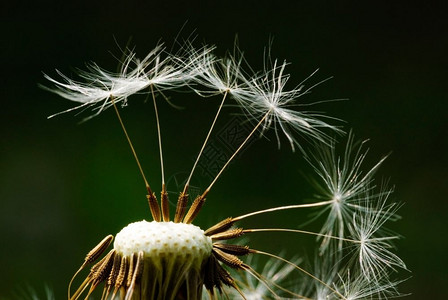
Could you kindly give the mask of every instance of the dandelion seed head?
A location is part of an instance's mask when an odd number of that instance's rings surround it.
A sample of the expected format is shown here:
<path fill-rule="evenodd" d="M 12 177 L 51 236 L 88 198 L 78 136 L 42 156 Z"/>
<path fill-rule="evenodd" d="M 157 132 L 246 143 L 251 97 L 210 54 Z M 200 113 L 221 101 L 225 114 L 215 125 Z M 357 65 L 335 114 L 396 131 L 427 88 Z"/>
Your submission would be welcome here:
<path fill-rule="evenodd" d="M 210 256 L 212 248 L 212 243 L 211 238 L 204 235 L 204 231 L 192 224 L 176 223 L 171 222 L 141 221 L 130 224 L 121 230 L 116 236 L 114 244 L 114 248 L 119 254 L 130 257 L 133 254 L 143 251 L 145 256 L 152 257 L 152 259 L 160 259 L 161 256 L 165 259 L 171 258 L 175 260 L 181 257 L 192 262 L 195 266 L 200 267 L 205 259 Z"/>

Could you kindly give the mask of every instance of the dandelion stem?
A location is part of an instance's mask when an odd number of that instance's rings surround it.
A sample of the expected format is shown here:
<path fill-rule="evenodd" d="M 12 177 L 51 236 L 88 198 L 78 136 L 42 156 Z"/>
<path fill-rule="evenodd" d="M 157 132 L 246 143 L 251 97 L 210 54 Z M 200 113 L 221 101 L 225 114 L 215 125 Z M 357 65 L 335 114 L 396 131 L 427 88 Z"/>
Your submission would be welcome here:
<path fill-rule="evenodd" d="M 261 125 L 264 122 L 271 112 L 272 111 L 268 111 L 249 134 L 246 138 L 232 155 L 227 161 L 215 177 L 209 186 L 204 192 L 203 194 L 207 194 L 210 190 L 211 188 L 229 164 L 237 154 L 238 154 L 248 141 L 258 129 Z"/>
<path fill-rule="evenodd" d="M 277 207 L 263 210 L 257 211 L 243 215 L 238 217 L 232 218 L 232 221 L 235 222 L 243 219 L 249 217 L 260 214 L 277 211 L 284 210 L 293 209 L 304 208 L 317 207 L 326 205 L 331 204 L 335 201 L 333 200 L 329 200 L 331 201 L 326 201 L 314 203 L 305 204 L 293 205 Z"/>
<path fill-rule="evenodd" d="M 292 229 L 276 228 L 262 228 L 260 229 L 244 229 L 243 232 L 245 233 L 266 232 L 286 232 L 301 233 L 311 235 L 328 238 L 355 243 L 361 243 L 361 241 L 334 236 L 307 231 L 301 230 Z"/>
<path fill-rule="evenodd" d="M 159 151 L 161 167 L 162 186 L 163 185 L 165 184 L 164 167 L 163 159 L 162 146 L 161 135 L 159 118 L 157 106 L 154 92 L 153 85 L 150 85 L 151 92 L 152 96 L 155 113 L 157 128 L 158 137 Z"/>
<path fill-rule="evenodd" d="M 113 105 L 119 121 L 127 140 L 138 166 L 140 172 L 143 178 L 148 194 L 152 195 L 152 191 L 148 182 L 145 176 L 137 155 L 130 138 L 125 127 L 117 107 L 113 97 L 111 94 L 110 98 Z"/>
<path fill-rule="evenodd" d="M 133 146 L 130 138 L 127 132 L 115 102 L 113 97 L 111 94 L 110 98 L 113 105 L 119 121 L 130 147 L 137 164 L 146 186 L 147 192 L 147 198 L 152 216 L 155 221 L 160 221 L 161 219 L 160 207 L 159 206 L 156 198 L 150 187 L 149 183 L 147 181 L 135 150 Z"/>
<path fill-rule="evenodd" d="M 153 85 L 150 85 L 150 86 L 153 102 L 155 113 L 157 128 L 158 138 L 159 150 L 161 169 L 162 188 L 161 195 L 161 209 L 163 221 L 168 222 L 170 219 L 169 211 L 168 194 L 166 190 L 165 178 L 164 171 L 163 152 L 162 147 L 162 142 L 161 135 L 160 124 L 157 105 L 156 102 Z"/>
<path fill-rule="evenodd" d="M 215 125 L 219 115 L 227 96 L 228 92 L 226 91 L 224 94 L 223 98 L 216 114 L 208 133 L 200 151 L 197 157 L 192 169 L 186 182 L 185 185 L 183 192 L 186 193 L 188 189 L 189 184 L 195 169 L 197 165 L 205 147 L 207 143 L 213 129 Z"/>

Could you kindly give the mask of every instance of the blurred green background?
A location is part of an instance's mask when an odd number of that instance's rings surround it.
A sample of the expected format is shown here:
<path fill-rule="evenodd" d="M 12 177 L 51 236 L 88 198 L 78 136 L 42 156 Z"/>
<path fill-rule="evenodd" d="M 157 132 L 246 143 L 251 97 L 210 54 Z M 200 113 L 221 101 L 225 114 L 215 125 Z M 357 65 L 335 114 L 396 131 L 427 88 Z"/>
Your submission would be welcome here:
<path fill-rule="evenodd" d="M 76 117 L 72 112 L 47 121 L 47 115 L 72 107 L 71 103 L 38 88 L 38 84 L 46 84 L 42 72 L 55 76 L 55 68 L 69 74 L 92 60 L 108 70 L 116 69 L 116 60 L 109 52 L 119 56 L 118 46 L 125 47 L 130 37 L 139 56 L 144 56 L 161 39 L 170 45 L 187 21 L 181 35 L 186 36 L 194 30 L 198 41 L 217 45 L 220 54 L 231 48 L 236 34 L 250 63 L 258 70 L 262 67 L 263 49 L 273 37 L 273 56 L 290 61 L 291 83 L 298 83 L 315 69 L 321 68 L 313 82 L 333 76 L 331 80 L 317 87 L 307 99 L 311 101 L 344 98 L 350 101 L 324 104 L 318 108 L 344 120 L 359 138 L 371 138 L 367 167 L 385 154 L 392 153 L 378 173 L 378 178 L 389 178 L 396 187 L 393 198 L 404 203 L 400 213 L 404 219 L 390 226 L 405 237 L 397 243 L 399 254 L 412 272 L 404 275 L 411 278 L 400 287 L 403 292 L 412 293 L 409 299 L 446 299 L 448 280 L 446 253 L 448 249 L 446 229 L 448 224 L 447 176 L 447 97 L 448 41 L 446 16 L 448 12 L 442 1 L 288 1 L 164 1 L 113 1 L 10 1 L 1 3 L 2 59 L 1 113 L 0 250 L 0 298 L 14 298 L 15 291 L 31 286 L 43 294 L 44 284 L 53 287 L 57 299 L 64 299 L 68 281 L 89 250 L 107 234 L 114 234 L 130 222 L 149 217 L 143 183 L 112 110 L 86 123 L 78 124 L 88 113 Z M 225 217 L 277 205 L 302 201 L 314 193 L 303 177 L 311 171 L 298 155 L 293 155 L 285 142 L 279 151 L 275 141 L 261 140 L 248 148 L 222 177 L 209 195 L 206 207 L 197 222 L 204 227 Z M 179 111 L 163 104 L 160 109 L 164 144 L 167 178 L 181 178 L 190 167 L 219 99 L 201 99 L 190 94 L 169 94 L 175 103 L 185 107 Z M 136 96 L 122 113 L 153 189 L 159 191 L 160 175 L 152 107 Z M 255 238 L 260 248 L 276 252 L 286 248 L 291 256 L 308 242 L 277 234 L 269 239 Z M 278 224 L 293 226 L 306 220 L 307 215 L 294 212 L 267 218 L 252 219 L 252 226 Z M 194 184 L 206 188 L 207 178 L 199 174 Z"/>

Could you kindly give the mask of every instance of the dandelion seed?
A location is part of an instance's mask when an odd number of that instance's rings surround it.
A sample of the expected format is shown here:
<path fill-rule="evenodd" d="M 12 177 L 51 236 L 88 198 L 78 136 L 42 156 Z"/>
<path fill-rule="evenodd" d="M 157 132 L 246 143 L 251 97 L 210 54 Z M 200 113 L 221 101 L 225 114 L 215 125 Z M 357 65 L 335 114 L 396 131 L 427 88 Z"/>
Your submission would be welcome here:
<path fill-rule="evenodd" d="M 308 161 L 314 169 L 322 182 L 317 184 L 319 193 L 318 197 L 324 201 L 330 201 L 328 206 L 320 212 L 319 216 L 329 211 L 326 220 L 320 232 L 325 235 L 343 237 L 346 235 L 346 223 L 351 222 L 353 216 L 356 212 L 368 210 L 365 206 L 373 198 L 365 199 L 365 192 L 374 187 L 372 183 L 374 174 L 387 157 L 384 157 L 369 170 L 364 174 L 362 170 L 363 164 L 369 150 L 364 150 L 365 141 L 360 143 L 354 143 L 354 136 L 351 132 L 348 136 L 343 157 L 337 156 L 336 151 L 334 146 L 316 145 L 315 151 L 309 151 L 306 157 Z M 326 251 L 330 245 L 331 239 L 323 238 L 321 245 L 321 251 Z M 341 240 L 338 244 L 338 249 L 340 252 L 342 245 Z"/>
<path fill-rule="evenodd" d="M 191 64 L 192 72 L 198 76 L 194 76 L 193 81 L 198 85 L 193 87 L 194 91 L 201 96 L 212 96 L 218 94 L 228 93 L 235 99 L 250 98 L 254 96 L 248 85 L 250 78 L 250 73 L 247 71 L 253 72 L 244 58 L 243 54 L 236 44 L 234 53 L 227 53 L 225 57 L 221 58 L 216 57 L 213 53 L 208 52 L 204 55 L 199 55 L 200 59 L 195 59 L 195 63 Z M 195 50 L 189 51 L 195 53 Z M 194 56 L 198 56 L 196 53 Z M 244 70 L 245 68 L 249 70 Z"/>
<path fill-rule="evenodd" d="M 387 234 L 387 232 L 383 226 L 386 222 L 395 219 L 398 207 L 396 203 L 386 204 L 386 201 L 391 191 L 382 193 L 381 198 L 376 201 L 369 201 L 370 205 L 369 209 L 357 212 L 353 217 L 353 221 L 349 225 L 349 229 L 353 238 L 360 242 L 353 245 L 357 248 L 358 258 L 358 262 L 363 276 L 368 280 L 378 282 L 384 282 L 384 278 L 389 278 L 388 274 L 396 268 L 406 269 L 406 266 L 400 258 L 390 250 L 393 246 L 392 242 L 400 236 Z"/>
<path fill-rule="evenodd" d="M 45 74 L 44 77 L 54 84 L 55 88 L 43 87 L 46 89 L 64 98 L 81 104 L 75 107 L 53 115 L 49 117 L 86 107 L 92 107 L 96 112 L 94 116 L 99 114 L 112 105 L 111 97 L 117 103 L 121 103 L 125 105 L 128 97 L 142 91 L 150 86 L 154 86 L 159 90 L 163 90 L 177 88 L 184 85 L 188 79 L 188 75 L 182 72 L 180 65 L 173 63 L 173 57 L 167 54 L 163 59 L 164 51 L 162 45 L 158 45 L 142 60 L 137 59 L 134 51 L 127 54 L 121 67 L 121 72 L 117 74 L 110 72 L 104 70 L 95 64 L 88 65 L 88 71 L 79 71 L 79 77 L 87 82 L 74 81 L 67 76 L 58 71 L 57 72 L 61 77 L 63 81 L 59 81 Z"/>
<path fill-rule="evenodd" d="M 279 63 L 276 59 L 273 64 L 272 68 L 266 70 L 262 73 L 244 81 L 249 92 L 237 94 L 235 98 L 239 103 L 250 119 L 259 120 L 263 115 L 267 115 L 264 121 L 263 128 L 263 132 L 270 128 L 274 128 L 279 146 L 280 142 L 279 131 L 282 131 L 291 145 L 293 151 L 296 146 L 302 147 L 295 134 L 298 134 L 306 138 L 315 139 L 327 143 L 331 141 L 329 135 L 322 130 L 324 128 L 337 133 L 342 133 L 342 130 L 335 126 L 329 124 L 321 119 L 328 118 L 321 114 L 312 112 L 296 110 L 292 108 L 306 105 L 297 102 L 299 98 L 310 92 L 313 86 L 304 89 L 304 82 L 315 74 L 312 74 L 294 89 L 290 90 L 286 90 L 286 85 L 291 75 L 284 73 L 288 62 Z"/>

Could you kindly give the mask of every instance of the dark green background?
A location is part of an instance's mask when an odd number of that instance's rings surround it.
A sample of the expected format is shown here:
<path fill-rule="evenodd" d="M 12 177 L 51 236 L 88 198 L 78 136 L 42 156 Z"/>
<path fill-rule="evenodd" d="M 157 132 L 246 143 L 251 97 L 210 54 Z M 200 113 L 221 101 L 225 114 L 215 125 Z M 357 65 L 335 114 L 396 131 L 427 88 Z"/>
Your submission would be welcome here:
<path fill-rule="evenodd" d="M 0 269 L 0 298 L 9 297 L 17 290 L 30 285 L 42 293 L 44 284 L 52 285 L 58 300 L 65 297 L 66 284 L 88 250 L 107 234 L 117 232 L 129 222 L 150 217 L 145 201 L 143 184 L 112 110 L 89 122 L 77 125 L 82 118 L 71 113 L 49 120 L 48 115 L 72 107 L 70 103 L 38 88 L 37 83 L 45 83 L 42 72 L 55 76 L 55 67 L 70 75 L 75 67 L 83 68 L 85 62 L 93 61 L 110 70 L 115 70 L 116 61 L 108 52 L 119 54 L 117 44 L 124 47 L 130 37 L 141 57 L 161 39 L 171 43 L 186 21 L 184 36 L 196 29 L 197 40 L 217 45 L 221 54 L 232 47 L 236 33 L 249 60 L 258 70 L 261 66 L 263 47 L 274 37 L 273 56 L 290 61 L 291 81 L 296 84 L 318 67 L 317 81 L 333 75 L 332 80 L 316 88 L 308 100 L 349 98 L 349 101 L 324 104 L 319 108 L 346 121 L 359 138 L 371 138 L 368 165 L 387 153 L 393 152 L 378 174 L 380 178 L 388 178 L 397 186 L 393 198 L 404 203 L 400 213 L 404 219 L 391 227 L 405 237 L 397 243 L 399 254 L 412 272 L 403 275 L 412 277 L 400 287 L 402 291 L 412 293 L 409 299 L 442 299 L 447 296 L 448 275 L 447 268 L 447 132 L 447 10 L 440 1 L 240 1 L 233 3 L 225 1 L 92 1 L 88 4 L 80 1 L 31 2 L 5 1 L 1 4 L 2 60 L 1 112 Z M 298 155 L 292 155 L 285 142 L 279 152 L 275 143 L 264 140 L 252 145 L 221 178 L 212 191 L 197 224 L 207 226 L 225 217 L 267 207 L 301 201 L 313 193 L 302 176 L 310 171 Z M 167 177 L 188 170 L 219 99 L 200 99 L 194 95 L 170 94 L 176 103 L 186 107 L 181 112 L 167 106 L 161 107 Z M 159 190 L 159 170 L 152 108 L 137 96 L 122 113 L 154 189 Z M 306 238 L 291 239 L 290 234 L 254 238 L 257 247 L 277 252 L 287 247 L 290 256 L 306 245 Z M 307 214 L 294 212 L 273 217 L 253 219 L 249 226 L 281 224 L 293 226 L 306 220 Z M 207 183 L 199 177 L 198 184 L 204 188 Z"/>

